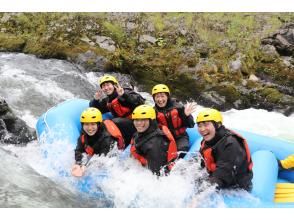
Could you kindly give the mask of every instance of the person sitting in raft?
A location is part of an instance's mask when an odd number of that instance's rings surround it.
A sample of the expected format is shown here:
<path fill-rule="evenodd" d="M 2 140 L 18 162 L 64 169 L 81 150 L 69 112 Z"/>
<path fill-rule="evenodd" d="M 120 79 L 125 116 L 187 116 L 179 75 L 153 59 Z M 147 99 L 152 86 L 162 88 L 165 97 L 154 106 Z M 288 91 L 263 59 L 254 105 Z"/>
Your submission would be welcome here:
<path fill-rule="evenodd" d="M 90 107 L 83 111 L 80 118 L 80 121 L 82 125 L 82 131 L 80 136 L 77 141 L 77 145 L 75 151 L 75 163 L 72 168 L 72 175 L 78 177 L 84 175 L 86 165 L 90 158 L 95 154 L 100 155 L 104 154 L 105 155 L 113 148 L 117 146 L 119 150 L 125 148 L 125 143 L 122 135 L 118 127 L 110 120 L 106 120 L 102 121 L 102 115 L 100 111 L 96 108 Z"/>
<path fill-rule="evenodd" d="M 196 121 L 200 135 L 203 137 L 201 144 L 200 152 L 202 156 L 202 167 L 206 167 L 209 174 L 209 179 L 212 183 L 216 183 L 218 189 L 231 188 L 240 188 L 249 191 L 252 189 L 252 180 L 253 176 L 252 167 L 253 166 L 248 145 L 245 139 L 241 136 L 233 131 L 226 129 L 223 124 L 223 118 L 220 112 L 215 109 L 205 109 L 198 114 Z"/>
<path fill-rule="evenodd" d="M 89 106 L 99 109 L 102 113 L 111 112 L 114 117 L 113 121 L 114 121 L 121 131 L 126 142 L 128 145 L 132 137 L 136 130 L 133 125 L 131 118 L 131 114 L 134 109 L 138 106 L 145 103 L 145 99 L 139 94 L 135 92 L 129 88 L 122 88 L 119 84 L 116 78 L 110 75 L 105 75 L 100 79 L 99 84 L 101 89 L 96 92 L 92 101 L 91 99 Z M 104 93 L 107 97 L 102 98 Z"/>
<path fill-rule="evenodd" d="M 286 158 L 282 160 L 278 160 L 279 167 L 280 169 L 284 169 L 288 170 L 289 169 L 293 169 L 294 167 L 294 154 L 293 154 L 291 155 L 290 155 Z"/>
<path fill-rule="evenodd" d="M 152 92 L 153 99 L 155 103 L 156 116 L 159 126 L 167 126 L 172 133 L 176 141 L 179 154 L 179 158 L 183 158 L 186 154 L 189 149 L 189 137 L 186 131 L 187 127 L 193 128 L 195 124 L 192 114 L 196 109 L 197 103 L 188 103 L 185 107 L 175 99 L 170 97 L 170 90 L 165 84 L 159 84 L 153 87 Z"/>
<path fill-rule="evenodd" d="M 155 174 L 159 176 L 162 168 L 167 174 L 171 169 L 174 161 L 177 157 L 177 149 L 175 140 L 168 128 L 164 125 L 160 130 L 156 120 L 156 115 L 155 111 L 153 107 L 149 105 L 141 105 L 136 108 L 132 113 L 132 117 L 134 125 L 137 131 L 134 136 L 131 142 L 131 155 L 136 159 L 144 166 L 151 170 Z"/>

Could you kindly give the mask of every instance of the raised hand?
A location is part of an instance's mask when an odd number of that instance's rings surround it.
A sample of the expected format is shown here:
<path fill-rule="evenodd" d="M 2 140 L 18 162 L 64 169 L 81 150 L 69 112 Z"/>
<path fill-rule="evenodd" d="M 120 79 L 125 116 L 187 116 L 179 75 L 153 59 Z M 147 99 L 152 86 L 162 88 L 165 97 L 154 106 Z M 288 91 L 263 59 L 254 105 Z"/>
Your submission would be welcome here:
<path fill-rule="evenodd" d="M 99 89 L 95 94 L 94 97 L 95 100 L 100 100 L 103 96 L 103 91 Z"/>
<path fill-rule="evenodd" d="M 197 107 L 197 103 L 195 102 L 191 102 L 193 103 L 187 103 L 185 106 L 184 112 L 186 116 L 188 116 L 192 114 L 192 113 L 196 111 Z"/>
<path fill-rule="evenodd" d="M 117 92 L 119 96 L 122 96 L 124 94 L 124 90 L 118 83 L 117 86 L 113 86 L 115 87 Z"/>

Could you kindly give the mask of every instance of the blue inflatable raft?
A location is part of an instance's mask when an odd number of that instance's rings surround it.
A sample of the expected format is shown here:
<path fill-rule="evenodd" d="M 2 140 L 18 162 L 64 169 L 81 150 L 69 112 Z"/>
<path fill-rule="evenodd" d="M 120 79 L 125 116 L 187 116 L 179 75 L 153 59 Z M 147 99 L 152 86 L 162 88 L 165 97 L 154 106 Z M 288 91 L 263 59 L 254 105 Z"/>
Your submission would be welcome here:
<path fill-rule="evenodd" d="M 237 131 L 247 139 L 252 157 L 253 163 L 253 186 L 252 195 L 260 199 L 260 203 L 257 207 L 294 207 L 294 171 L 279 171 L 277 160 L 284 159 L 289 155 L 294 154 L 294 143 L 289 142 L 276 139 L 243 131 Z M 36 128 L 39 141 L 50 144 L 57 140 L 68 140 L 74 147 L 81 130 L 81 125 L 79 120 L 81 112 L 89 106 L 89 101 L 81 99 L 71 99 L 60 104 L 50 109 L 39 118 L 37 122 Z M 228 207 L 252 207 L 252 203 L 244 198 L 238 198 L 231 196 L 225 196 L 224 201 Z M 201 138 L 196 128 L 191 128 L 187 130 L 190 138 L 190 152 L 195 152 L 199 150 Z M 90 177 L 85 177 L 77 186 L 81 192 L 88 192 L 91 187 L 91 179 L 86 179 Z M 112 118 L 111 114 L 104 114 L 102 118 Z M 104 178 L 107 174 L 100 173 L 100 178 Z M 185 159 L 190 158 L 188 153 Z M 99 190 L 95 193 L 99 196 Z"/>

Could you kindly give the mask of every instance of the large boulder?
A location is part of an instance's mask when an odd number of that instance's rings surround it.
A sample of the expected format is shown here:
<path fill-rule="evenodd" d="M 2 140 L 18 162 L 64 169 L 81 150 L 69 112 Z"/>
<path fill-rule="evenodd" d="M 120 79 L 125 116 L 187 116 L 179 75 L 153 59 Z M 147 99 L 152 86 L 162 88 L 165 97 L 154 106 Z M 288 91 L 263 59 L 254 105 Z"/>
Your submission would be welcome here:
<path fill-rule="evenodd" d="M 15 115 L 4 99 L 0 97 L 0 143 L 15 144 L 25 144 L 37 138 L 34 130 L 26 125 L 26 123 L 21 119 L 15 116 Z"/>
<path fill-rule="evenodd" d="M 280 55 L 287 56 L 294 56 L 294 23 L 289 23 L 291 24 L 288 24 L 284 27 L 279 30 L 272 35 L 262 40 L 262 44 L 266 45 L 267 44 L 274 46 Z"/>

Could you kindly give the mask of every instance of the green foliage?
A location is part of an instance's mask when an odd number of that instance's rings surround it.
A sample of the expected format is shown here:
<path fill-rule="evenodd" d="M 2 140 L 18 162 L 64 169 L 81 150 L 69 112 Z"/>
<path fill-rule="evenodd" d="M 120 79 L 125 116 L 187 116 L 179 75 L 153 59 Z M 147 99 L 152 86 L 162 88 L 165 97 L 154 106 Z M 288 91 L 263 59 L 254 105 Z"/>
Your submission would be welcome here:
<path fill-rule="evenodd" d="M 164 29 L 165 28 L 164 21 L 163 17 L 161 13 L 153 13 L 149 14 L 152 16 L 150 18 L 153 23 L 156 30 L 156 32 L 162 32 Z"/>
<path fill-rule="evenodd" d="M 277 89 L 271 88 L 266 88 L 261 91 L 261 95 L 265 97 L 268 101 L 275 103 L 278 103 L 282 97 L 282 95 Z"/>
<path fill-rule="evenodd" d="M 16 36 L 9 34 L 0 33 L 0 51 L 13 51 L 11 52 L 19 51 L 17 52 L 22 51 L 22 50 L 25 45 L 25 40 L 21 37 Z"/>
<path fill-rule="evenodd" d="M 106 36 L 110 36 L 114 41 L 120 44 L 125 41 L 125 33 L 123 29 L 119 25 L 111 23 L 107 21 L 106 21 L 104 22 L 103 23 L 104 31 Z"/>
<path fill-rule="evenodd" d="M 294 21 L 294 13 L 182 13 L 175 12 L 171 13 L 135 13 L 130 16 L 120 13 L 116 15 L 112 13 L 12 13 L 7 21 L 1 23 L 1 17 L 5 14 L 0 12 L 0 50 L 5 51 L 20 51 L 48 58 L 52 57 L 73 60 L 81 53 L 92 51 L 96 54 L 106 57 L 109 61 L 106 68 L 109 71 L 113 70 L 131 74 L 149 90 L 155 83 L 166 82 L 175 88 L 173 92 L 176 96 L 183 97 L 188 96 L 197 98 L 202 89 L 213 88 L 221 95 L 225 96 L 227 102 L 233 102 L 241 98 L 236 88 L 251 74 L 265 73 L 274 83 L 278 82 L 293 87 L 294 77 L 293 70 L 289 70 L 282 62 L 274 59 L 265 62 L 265 56 L 260 50 L 260 40 L 274 32 L 285 23 Z M 272 102 L 278 102 L 282 93 L 271 88 L 261 89 L 261 82 L 248 82 L 246 88 L 251 89 L 258 88 L 261 96 Z M 109 37 L 115 42 L 116 52 L 109 52 L 100 48 L 95 41 L 97 34 Z M 233 74 L 230 69 L 230 62 L 240 58 L 242 65 L 241 71 Z M 138 40 L 144 33 L 158 40 L 154 43 L 142 43 Z M 91 68 L 95 69 L 95 63 L 92 59 L 85 63 Z M 198 63 L 204 59 L 205 63 Z M 126 28 L 130 22 L 130 27 Z"/>

